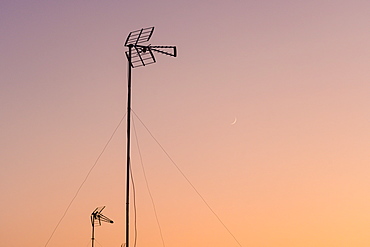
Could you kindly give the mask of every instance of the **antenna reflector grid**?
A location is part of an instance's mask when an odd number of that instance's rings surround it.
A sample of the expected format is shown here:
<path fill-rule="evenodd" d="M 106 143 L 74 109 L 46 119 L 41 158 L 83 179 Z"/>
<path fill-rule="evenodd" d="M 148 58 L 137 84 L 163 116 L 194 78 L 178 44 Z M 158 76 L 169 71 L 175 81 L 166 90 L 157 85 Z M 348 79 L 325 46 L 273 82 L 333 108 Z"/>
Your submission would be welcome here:
<path fill-rule="evenodd" d="M 135 49 L 132 49 L 131 58 L 131 67 L 134 68 L 144 66 L 155 63 L 156 61 L 151 49 L 148 49 L 145 53 L 142 49 L 135 47 Z M 125 52 L 128 60 L 129 60 L 129 52 L 125 51 L 127 52 Z"/>
<path fill-rule="evenodd" d="M 149 41 L 153 33 L 154 29 L 154 27 L 150 27 L 146 28 L 142 28 L 142 29 L 130 32 L 126 40 L 125 45 L 126 46 L 132 45 L 136 45 L 141 43 Z"/>

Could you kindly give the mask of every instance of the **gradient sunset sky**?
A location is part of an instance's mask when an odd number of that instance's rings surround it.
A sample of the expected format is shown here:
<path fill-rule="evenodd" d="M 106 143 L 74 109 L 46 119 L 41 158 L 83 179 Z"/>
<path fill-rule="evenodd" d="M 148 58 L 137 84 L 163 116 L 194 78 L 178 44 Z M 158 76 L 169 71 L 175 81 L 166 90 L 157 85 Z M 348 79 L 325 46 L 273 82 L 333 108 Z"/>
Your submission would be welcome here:
<path fill-rule="evenodd" d="M 153 45 L 177 45 L 178 58 L 156 54 L 157 63 L 133 70 L 133 109 L 139 118 L 133 117 L 140 153 L 133 133 L 132 162 L 136 188 L 138 246 L 162 247 L 162 243 L 140 161 L 142 159 L 162 230 L 165 247 L 206 246 L 239 246 L 198 196 L 146 130 L 151 132 L 228 228 L 243 247 L 370 247 L 370 0 L 318 0 L 304 1 L 272 0 L 188 1 L 182 0 L 50 1 L 0 0 L 0 182 L 1 206 L 0 247 L 44 247 L 65 210 L 126 111 L 127 63 L 123 44 L 129 32 L 154 25 L 155 31 L 149 43 Z M 106 205 L 103 213 L 115 221 L 113 225 L 105 224 L 96 229 L 97 246 L 119 246 L 124 243 L 125 199 L 125 121 L 120 126 L 49 242 L 47 247 L 90 246 L 91 231 L 90 214 L 96 207 Z"/>

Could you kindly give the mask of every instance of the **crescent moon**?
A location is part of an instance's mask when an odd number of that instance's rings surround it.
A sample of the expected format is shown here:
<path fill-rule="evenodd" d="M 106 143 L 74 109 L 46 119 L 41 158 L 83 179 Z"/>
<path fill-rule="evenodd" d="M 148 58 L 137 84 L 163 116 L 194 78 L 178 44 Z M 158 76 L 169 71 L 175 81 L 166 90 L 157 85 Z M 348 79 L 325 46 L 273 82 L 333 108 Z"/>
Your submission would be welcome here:
<path fill-rule="evenodd" d="M 231 124 L 232 125 L 234 125 L 237 121 L 237 119 L 236 116 L 234 120 Z"/>

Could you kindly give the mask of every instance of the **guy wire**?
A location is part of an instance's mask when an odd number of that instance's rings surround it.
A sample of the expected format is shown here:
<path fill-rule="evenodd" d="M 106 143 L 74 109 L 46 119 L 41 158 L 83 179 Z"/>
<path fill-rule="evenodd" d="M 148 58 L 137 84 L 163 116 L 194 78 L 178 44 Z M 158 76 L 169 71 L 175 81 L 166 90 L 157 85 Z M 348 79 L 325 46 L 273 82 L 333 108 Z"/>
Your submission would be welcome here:
<path fill-rule="evenodd" d="M 208 208 L 218 220 L 220 223 L 232 237 L 239 246 L 242 247 L 242 245 L 240 243 L 232 233 L 221 219 L 211 207 L 207 202 L 205 199 L 191 182 L 186 176 L 175 162 L 170 156 L 168 153 L 154 136 L 147 127 L 138 116 L 133 109 L 132 111 L 150 135 L 162 150 L 171 162 L 176 168 L 197 194 L 205 204 Z"/>
<path fill-rule="evenodd" d="M 157 224 L 162 242 L 163 247 L 165 247 L 165 244 L 162 232 L 162 229 L 159 220 L 156 208 L 154 201 L 147 178 L 142 157 L 137 134 L 135 126 L 134 118 L 132 120 L 133 122 L 133 126 L 136 142 L 140 159 L 141 165 L 148 193 L 150 197 L 154 212 Z"/>
<path fill-rule="evenodd" d="M 69 210 L 72 204 L 76 198 L 80 191 L 83 186 L 87 180 L 93 170 L 97 164 L 100 158 L 104 152 L 111 141 L 116 132 L 124 119 L 126 116 L 126 112 L 123 117 L 121 119 L 111 135 L 101 152 L 98 156 L 93 165 L 88 172 L 82 183 L 80 185 L 72 199 L 68 205 L 62 216 L 54 229 L 51 234 L 45 245 L 45 247 L 47 247 L 49 243 L 59 226 Z"/>

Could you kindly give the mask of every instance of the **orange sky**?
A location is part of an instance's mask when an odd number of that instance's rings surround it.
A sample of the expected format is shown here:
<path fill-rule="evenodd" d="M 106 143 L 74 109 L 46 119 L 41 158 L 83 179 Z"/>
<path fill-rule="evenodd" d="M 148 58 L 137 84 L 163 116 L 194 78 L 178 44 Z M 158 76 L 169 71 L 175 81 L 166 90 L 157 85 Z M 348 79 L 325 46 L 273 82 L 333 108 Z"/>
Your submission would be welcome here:
<path fill-rule="evenodd" d="M 157 64 L 133 70 L 133 110 L 202 195 L 243 247 L 328 247 L 368 247 L 370 243 L 370 170 L 369 166 L 370 114 L 370 62 L 369 1 L 237 1 L 120 1 L 90 2 L 77 0 L 58 3 L 47 1 L 5 1 L 0 8 L 0 30 L 2 34 L 0 45 L 0 114 L 1 118 L 0 159 L 0 191 L 2 198 L 0 245 L 10 247 L 27 246 L 34 247 L 45 246 L 56 225 L 126 111 L 127 64 L 123 44 L 129 32 L 144 27 L 156 26 L 150 45 L 177 45 L 179 57 L 173 58 L 156 54 Z M 166 246 L 239 246 L 218 221 L 154 141 L 138 119 L 134 118 L 140 149 Z M 106 224 L 96 229 L 97 246 L 120 246 L 124 241 L 125 201 L 125 123 L 117 131 L 47 246 L 90 246 L 90 214 L 96 207 L 106 205 L 104 213 L 116 222 L 112 225 Z M 138 246 L 163 247 L 142 170 L 135 138 L 133 138 L 132 160 L 137 192 L 137 208 Z"/>

